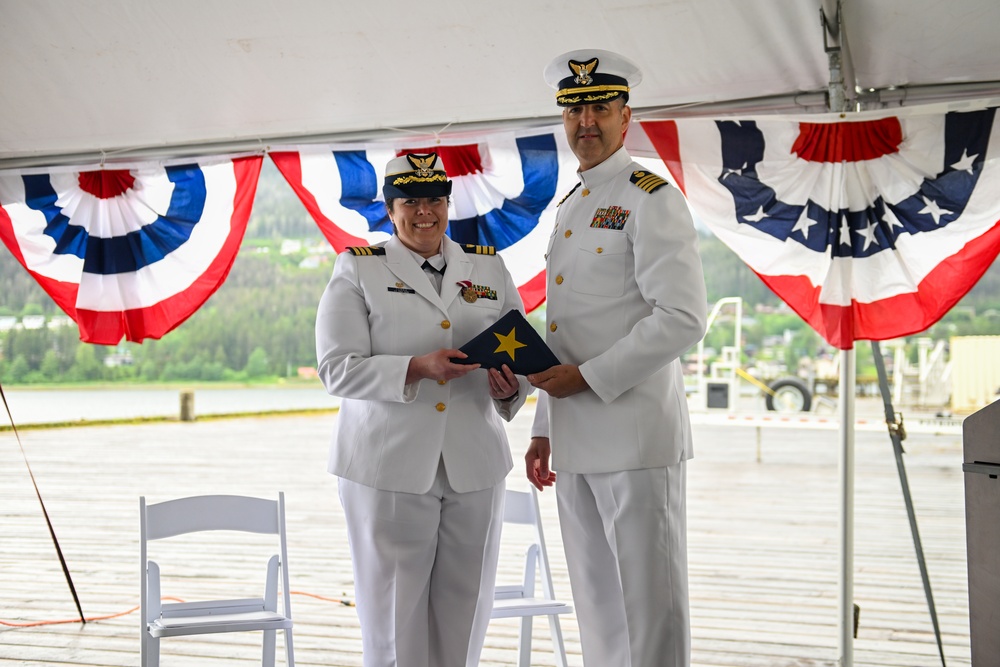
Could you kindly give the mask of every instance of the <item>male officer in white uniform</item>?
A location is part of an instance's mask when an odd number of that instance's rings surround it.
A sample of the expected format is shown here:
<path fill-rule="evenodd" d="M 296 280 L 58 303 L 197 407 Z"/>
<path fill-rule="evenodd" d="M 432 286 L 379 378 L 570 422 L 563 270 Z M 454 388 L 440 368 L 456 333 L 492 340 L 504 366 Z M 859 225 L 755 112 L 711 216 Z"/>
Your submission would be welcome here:
<path fill-rule="evenodd" d="M 545 80 L 556 89 L 569 144 L 580 162 L 579 183 L 561 203 L 547 253 L 547 343 L 563 364 L 527 377 L 535 387 L 542 389 L 526 461 L 527 478 L 541 490 L 554 483 L 573 596 L 579 622 L 584 662 L 587 667 L 686 667 L 690 661 L 690 632 L 686 558 L 685 461 L 692 456 L 691 431 L 679 357 L 702 337 L 706 324 L 706 293 L 693 222 L 681 192 L 631 159 L 623 146 L 631 115 L 627 93 L 642 78 L 637 65 L 615 53 L 583 49 L 558 56 L 545 70 Z"/>

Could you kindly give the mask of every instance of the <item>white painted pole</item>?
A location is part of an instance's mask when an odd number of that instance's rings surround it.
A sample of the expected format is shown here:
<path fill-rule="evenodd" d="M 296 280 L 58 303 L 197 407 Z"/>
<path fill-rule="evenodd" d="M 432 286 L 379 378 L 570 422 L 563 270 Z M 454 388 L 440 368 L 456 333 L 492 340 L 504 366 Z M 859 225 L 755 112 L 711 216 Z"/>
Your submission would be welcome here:
<path fill-rule="evenodd" d="M 839 464 L 841 496 L 840 513 L 840 552 L 839 557 L 840 573 L 838 666 L 843 667 L 853 667 L 854 609 L 853 595 L 854 547 L 855 415 L 856 358 L 854 349 L 840 351 L 839 401 L 841 446 Z"/>
<path fill-rule="evenodd" d="M 855 420 L 854 416 L 856 373 L 854 348 L 840 351 L 839 403 L 841 443 L 839 465 L 841 495 L 840 499 L 839 610 L 839 658 L 837 662 L 839 667 L 853 667 L 854 610 L 853 593 L 854 518 Z M 842 0 L 824 0 L 820 10 L 824 33 L 824 47 L 827 53 L 830 76 L 828 90 L 828 106 L 830 111 L 844 114 L 849 108 L 843 70 L 843 56 L 847 56 L 841 18 Z"/>

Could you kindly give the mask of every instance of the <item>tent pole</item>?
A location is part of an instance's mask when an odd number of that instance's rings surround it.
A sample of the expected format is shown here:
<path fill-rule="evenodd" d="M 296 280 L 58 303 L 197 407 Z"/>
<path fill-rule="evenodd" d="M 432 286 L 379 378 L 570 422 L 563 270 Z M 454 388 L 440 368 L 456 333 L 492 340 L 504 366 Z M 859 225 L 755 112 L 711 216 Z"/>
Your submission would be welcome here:
<path fill-rule="evenodd" d="M 856 631 L 856 614 L 853 598 L 854 540 L 855 414 L 856 355 L 853 348 L 840 351 L 839 404 L 840 426 L 840 443 L 839 472 L 840 492 L 839 524 L 840 528 L 838 644 L 839 656 L 837 663 L 838 667 L 853 667 L 853 642 Z M 843 72 L 844 40 L 841 0 L 824 0 L 820 13 L 825 49 L 828 57 L 829 71 L 828 100 L 829 111 L 844 114 L 849 108 Z"/>
<path fill-rule="evenodd" d="M 840 529 L 840 549 L 839 560 L 840 572 L 838 666 L 843 667 L 853 667 L 853 641 L 856 627 L 855 608 L 853 599 L 854 530 L 855 412 L 856 357 L 854 348 L 840 351 L 839 397 L 840 441 L 839 473 L 841 490 L 839 519 Z"/>

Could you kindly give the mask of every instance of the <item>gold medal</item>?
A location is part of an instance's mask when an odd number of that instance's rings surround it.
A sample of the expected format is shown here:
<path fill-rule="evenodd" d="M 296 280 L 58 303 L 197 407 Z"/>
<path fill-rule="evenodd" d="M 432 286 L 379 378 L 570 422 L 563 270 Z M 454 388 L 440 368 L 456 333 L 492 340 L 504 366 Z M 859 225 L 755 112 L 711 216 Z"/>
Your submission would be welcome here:
<path fill-rule="evenodd" d="M 462 296 L 466 302 L 472 303 L 477 302 L 478 296 L 475 290 L 471 287 L 464 287 L 462 290 Z"/>

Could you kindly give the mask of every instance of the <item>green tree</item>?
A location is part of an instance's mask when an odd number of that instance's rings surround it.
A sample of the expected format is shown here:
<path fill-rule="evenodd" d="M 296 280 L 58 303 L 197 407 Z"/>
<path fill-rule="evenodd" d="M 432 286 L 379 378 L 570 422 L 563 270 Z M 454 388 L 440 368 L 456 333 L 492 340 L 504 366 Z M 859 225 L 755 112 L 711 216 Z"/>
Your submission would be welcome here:
<path fill-rule="evenodd" d="M 11 383 L 16 384 L 23 382 L 25 378 L 31 370 L 30 365 L 25 357 L 21 356 L 17 356 L 9 366 L 7 370 L 7 375 L 5 379 Z"/>
<path fill-rule="evenodd" d="M 101 379 L 103 367 L 101 362 L 98 358 L 95 346 L 87 344 L 77 346 L 75 354 L 74 362 L 68 373 L 69 379 L 77 381 L 92 381 Z"/>
<path fill-rule="evenodd" d="M 153 382 L 160 379 L 161 369 L 154 360 L 143 360 L 137 364 L 136 377 L 148 382 Z"/>
<path fill-rule="evenodd" d="M 709 302 L 713 303 L 724 297 L 741 296 L 746 304 L 757 304 L 776 305 L 781 302 L 774 294 L 746 265 L 740 258 L 714 235 L 706 234 L 699 237 L 699 251 L 704 269 L 706 286 Z"/>
<path fill-rule="evenodd" d="M 246 376 L 251 379 L 260 378 L 269 374 L 268 361 L 268 357 L 266 351 L 261 347 L 257 347 L 250 353 L 245 369 Z"/>
<path fill-rule="evenodd" d="M 62 372 L 60 359 L 58 354 L 54 349 L 50 349 L 45 352 L 39 369 L 42 377 L 49 381 L 56 381 L 60 379 Z"/>
<path fill-rule="evenodd" d="M 9 332 L 4 339 L 3 353 L 6 358 L 13 359 L 23 357 L 29 366 L 29 370 L 38 370 L 46 351 L 51 348 L 50 337 L 50 331 L 46 328 L 33 330 L 15 329 Z"/>
<path fill-rule="evenodd" d="M 199 370 L 199 375 L 198 379 L 202 381 L 218 381 L 223 380 L 226 368 L 221 363 L 217 362 L 211 362 L 202 364 Z"/>

